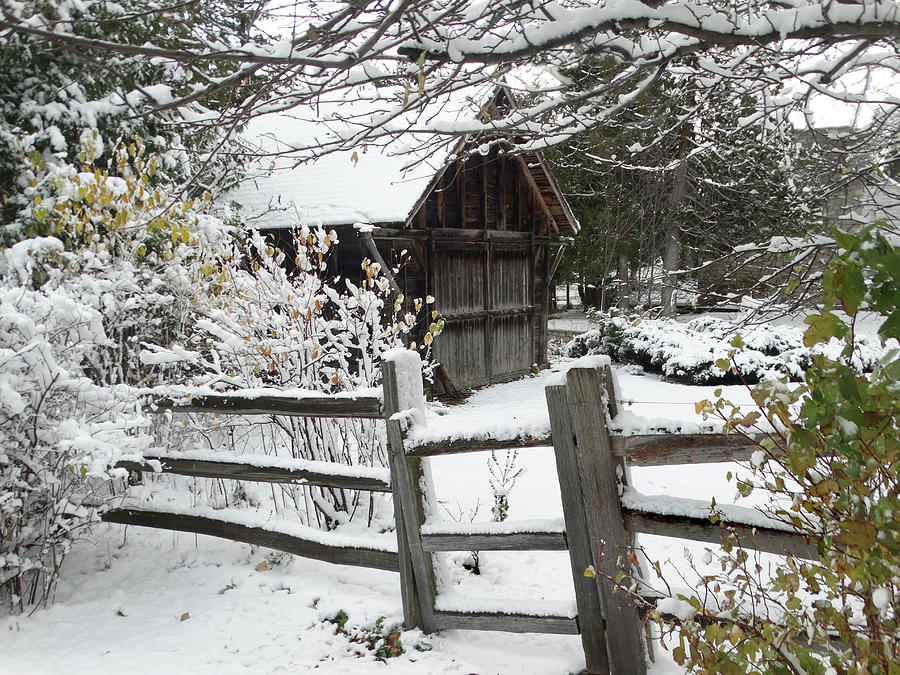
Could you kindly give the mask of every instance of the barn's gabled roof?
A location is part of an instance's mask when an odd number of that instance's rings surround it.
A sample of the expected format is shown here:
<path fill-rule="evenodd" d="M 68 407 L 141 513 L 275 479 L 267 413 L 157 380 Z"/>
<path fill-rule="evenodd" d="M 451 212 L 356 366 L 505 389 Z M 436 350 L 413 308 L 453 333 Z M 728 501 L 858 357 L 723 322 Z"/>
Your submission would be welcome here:
<path fill-rule="evenodd" d="M 240 209 L 239 216 L 248 226 L 260 229 L 282 229 L 302 224 L 328 227 L 358 223 L 373 224 L 408 224 L 442 173 L 463 148 L 464 140 L 454 146 L 426 144 L 424 138 L 410 132 L 400 133 L 386 144 L 339 149 L 298 164 L 294 151 L 307 152 L 320 145 L 333 144 L 341 132 L 339 124 L 318 109 L 314 120 L 307 114 L 293 112 L 265 115 L 253 120 L 242 136 L 261 153 L 248 169 L 247 178 L 226 197 Z M 566 233 L 577 232 L 578 225 L 541 155 L 530 153 L 519 158 L 555 231 Z M 473 119 L 479 108 L 468 101 L 461 104 L 445 106 L 441 116 L 458 119 Z"/>

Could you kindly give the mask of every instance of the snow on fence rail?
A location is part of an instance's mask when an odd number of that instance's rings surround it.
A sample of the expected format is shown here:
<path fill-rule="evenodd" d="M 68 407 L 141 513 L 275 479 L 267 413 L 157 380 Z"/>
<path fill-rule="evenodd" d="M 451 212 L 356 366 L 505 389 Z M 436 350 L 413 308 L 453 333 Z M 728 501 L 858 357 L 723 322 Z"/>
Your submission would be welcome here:
<path fill-rule="evenodd" d="M 143 506 L 118 508 L 107 511 L 103 516 L 103 521 L 128 525 L 134 525 L 209 535 L 266 547 L 304 557 L 330 562 L 393 571 L 399 570 L 399 561 L 397 552 L 382 544 L 376 547 L 366 541 L 352 541 L 355 537 L 335 535 L 294 524 L 289 528 L 285 528 L 283 523 L 254 523 L 243 514 L 225 513 L 207 508 L 188 511 L 178 511 L 161 508 L 148 508 Z M 302 527 L 302 532 L 295 531 Z"/>
<path fill-rule="evenodd" d="M 305 557 L 337 563 L 397 571 L 402 565 L 394 543 L 387 547 L 318 531 L 288 522 L 258 522 L 244 514 L 207 509 L 195 509 L 176 511 L 160 508 L 126 506 L 107 510 L 102 516 L 103 521 L 204 534 L 267 547 Z M 210 452 L 185 452 L 175 454 L 123 459 L 115 466 L 133 471 L 174 473 L 181 475 L 287 484 L 304 484 L 340 488 L 390 492 L 392 487 L 390 471 L 375 468 L 255 455 L 244 455 Z M 190 397 L 169 395 L 154 400 L 151 406 L 155 412 L 296 416 L 338 418 L 381 418 L 384 412 L 381 398 L 376 390 L 328 396 L 302 390 L 287 391 L 257 389 L 225 393 L 204 393 Z"/>
<path fill-rule="evenodd" d="M 122 459 L 115 466 L 131 471 L 160 472 L 199 477 L 254 481 L 284 484 L 326 486 L 349 489 L 390 492 L 390 471 L 373 467 L 351 466 L 329 462 L 275 457 L 264 455 L 248 455 L 204 452 L 200 453 L 180 453 L 168 455 L 145 455 L 139 459 Z"/>

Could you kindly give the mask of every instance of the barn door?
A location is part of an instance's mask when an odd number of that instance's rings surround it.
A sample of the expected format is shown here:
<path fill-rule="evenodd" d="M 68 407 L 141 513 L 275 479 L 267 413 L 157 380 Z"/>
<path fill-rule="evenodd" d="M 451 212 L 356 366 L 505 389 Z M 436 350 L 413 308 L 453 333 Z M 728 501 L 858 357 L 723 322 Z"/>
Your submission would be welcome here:
<path fill-rule="evenodd" d="M 505 379 L 529 370 L 534 358 L 534 271 L 530 246 L 523 244 L 517 245 L 480 242 L 463 245 L 455 242 L 436 246 L 433 253 L 434 289 L 437 305 L 445 320 L 444 331 L 435 343 L 435 357 L 447 366 L 451 379 L 458 388 L 467 388 Z"/>

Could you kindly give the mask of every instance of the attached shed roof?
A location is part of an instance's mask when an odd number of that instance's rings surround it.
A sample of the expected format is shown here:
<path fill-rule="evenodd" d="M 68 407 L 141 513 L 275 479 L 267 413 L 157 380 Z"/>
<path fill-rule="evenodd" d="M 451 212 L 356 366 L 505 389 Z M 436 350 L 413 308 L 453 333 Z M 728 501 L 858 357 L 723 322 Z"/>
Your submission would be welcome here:
<path fill-rule="evenodd" d="M 260 156 L 248 169 L 247 178 L 226 197 L 238 206 L 242 220 L 249 226 L 261 229 L 289 228 L 298 224 L 327 227 L 359 223 L 372 224 L 407 224 L 446 168 L 454 160 L 452 149 L 446 144 L 435 147 L 420 134 L 400 133 L 386 144 L 334 150 L 299 164 L 296 157 L 315 153 L 316 149 L 327 144 L 335 144 L 341 133 L 340 108 L 332 119 L 323 110 L 270 114 L 254 119 L 243 134 L 244 140 L 258 149 Z M 577 232 L 578 225 L 541 155 L 531 153 L 521 156 L 523 167 L 530 175 L 557 230 L 563 233 Z M 442 115 L 472 118 L 477 107 L 468 102 L 461 106 L 447 106 Z M 377 124 L 377 114 L 370 121 Z"/>

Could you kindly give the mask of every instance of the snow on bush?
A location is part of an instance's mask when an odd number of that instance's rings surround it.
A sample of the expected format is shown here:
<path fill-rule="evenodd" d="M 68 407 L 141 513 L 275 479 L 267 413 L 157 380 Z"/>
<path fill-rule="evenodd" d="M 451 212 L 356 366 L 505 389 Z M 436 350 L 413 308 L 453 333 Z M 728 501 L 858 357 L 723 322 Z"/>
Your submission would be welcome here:
<path fill-rule="evenodd" d="M 57 571 L 76 532 L 90 522 L 109 493 L 98 491 L 105 482 L 123 473 L 111 468 L 121 453 L 139 451 L 149 442 L 135 396 L 125 387 L 108 387 L 89 376 L 91 362 L 108 348 L 109 341 L 100 312 L 78 283 L 34 287 L 18 283 L 43 267 L 45 259 L 63 255 L 62 243 L 53 237 L 18 242 L 0 261 L 0 476 L 0 592 L 15 611 L 49 599 Z"/>
<path fill-rule="evenodd" d="M 414 330 L 425 353 L 444 324 L 434 312 L 424 327 L 417 321 L 432 300 L 392 298 L 388 282 L 377 264 L 364 259 L 357 284 L 328 275 L 326 260 L 337 241 L 335 233 L 306 229 L 295 232 L 293 260 L 257 233 L 244 235 L 199 209 L 205 202 L 175 200 L 157 181 L 158 158 L 147 156 L 140 141 L 112 151 L 114 171 L 93 165 L 103 146 L 96 132 L 84 134 L 80 166 L 44 159 L 25 138 L 15 139 L 29 169 L 20 192 L 18 218 L 0 228 L 0 512 L 0 595 L 17 611 L 50 598 L 59 567 L 74 538 L 121 489 L 114 480 L 124 473 L 112 468 L 123 453 L 138 455 L 146 449 L 243 452 L 372 466 L 385 464 L 384 436 L 373 421 L 287 418 L 202 418 L 190 425 L 185 418 L 148 420 L 141 414 L 141 398 L 176 388 L 183 392 L 267 387 L 311 389 L 325 394 L 369 388 L 380 383 L 380 354 L 406 343 Z M 265 503 L 300 515 L 308 524 L 332 529 L 363 512 L 371 522 L 376 513 L 368 493 L 291 485 L 264 495 L 251 494 L 255 488 L 198 480 L 184 493 L 193 504 Z M 163 487 L 153 478 L 142 489 L 145 495 Z"/>
<path fill-rule="evenodd" d="M 304 228 L 294 231 L 290 247 L 297 253 L 293 259 L 258 233 L 249 233 L 245 241 L 234 240 L 219 250 L 219 261 L 203 269 L 205 276 L 213 280 L 206 306 L 185 343 L 163 348 L 152 346 L 141 353 L 144 364 L 181 364 L 193 369 L 192 385 L 222 391 L 265 387 L 311 390 L 324 393 L 352 392 L 381 385 L 380 357 L 387 351 L 407 344 L 431 298 L 412 300 L 407 312 L 403 296 L 392 298 L 389 282 L 378 264 L 365 259 L 361 262 L 361 282 L 329 276 L 326 259 L 338 241 L 335 231 Z M 382 426 L 373 420 L 272 417 L 272 424 L 260 425 L 257 419 L 233 417 L 224 419 L 199 417 L 194 420 L 206 429 L 201 436 L 177 434 L 169 438 L 171 450 L 201 450 L 272 455 L 363 466 L 387 466 L 386 443 Z M 238 499 L 254 504 L 269 503 L 278 511 L 295 511 L 307 524 L 332 529 L 363 513 L 370 524 L 377 510 L 370 492 L 306 486 L 285 486 L 272 495 L 266 487 L 240 485 L 230 494 L 208 494 L 211 503 L 223 506 Z M 434 312 L 419 344 L 412 342 L 426 357 L 433 339 L 444 325 Z"/>
<path fill-rule="evenodd" d="M 820 354 L 835 358 L 844 346 L 836 339 L 808 348 L 803 345 L 803 328 L 765 324 L 745 326 L 711 317 L 700 317 L 684 324 L 670 319 L 638 319 L 614 316 L 597 313 L 591 317 L 599 326 L 575 338 L 566 346 L 566 356 L 577 357 L 589 354 L 606 354 L 619 361 L 639 364 L 649 371 L 690 384 L 728 384 L 737 382 L 736 376 L 721 369 L 715 362 L 727 359 L 733 348 L 730 340 L 739 332 L 746 346 L 734 356 L 743 380 L 752 383 L 765 379 L 788 377 L 794 381 L 802 379 L 803 373 L 811 364 L 813 354 Z M 869 372 L 883 355 L 883 347 L 877 337 L 859 334 L 853 364 L 862 371 Z"/>
<path fill-rule="evenodd" d="M 202 220 L 187 204 L 172 201 L 161 189 L 151 188 L 154 160 L 144 158 L 139 144 L 114 153 L 122 178 L 92 165 L 97 143 L 83 153 L 85 163 L 77 167 L 58 161 L 46 163 L 39 153 L 31 153 L 28 138 L 17 140 L 19 149 L 30 156 L 26 185 L 20 192 L 20 216 L 0 229 L 0 465 L 0 598 L 15 611 L 50 599 L 58 570 L 74 536 L 93 521 L 115 491 L 112 481 L 125 473 L 112 468 L 122 453 L 139 453 L 152 444 L 148 422 L 141 413 L 135 385 L 157 382 L 173 368 L 146 367 L 137 360 L 141 341 L 165 341 L 184 332 L 188 308 L 195 304 L 200 290 L 194 284 Z"/>

